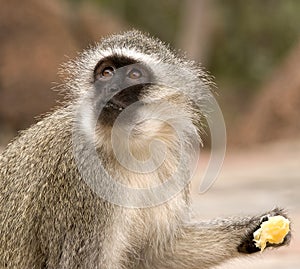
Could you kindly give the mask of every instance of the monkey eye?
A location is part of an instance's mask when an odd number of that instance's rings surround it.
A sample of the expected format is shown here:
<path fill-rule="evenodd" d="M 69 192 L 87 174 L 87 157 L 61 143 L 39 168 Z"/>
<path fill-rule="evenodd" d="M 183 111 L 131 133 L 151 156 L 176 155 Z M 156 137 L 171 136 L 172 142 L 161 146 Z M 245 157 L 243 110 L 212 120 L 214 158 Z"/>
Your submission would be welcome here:
<path fill-rule="evenodd" d="M 114 74 L 115 70 L 116 69 L 112 66 L 107 66 L 99 70 L 99 72 L 96 72 L 96 74 L 95 78 L 98 80 L 108 80 L 112 78 Z"/>
<path fill-rule="evenodd" d="M 131 79 L 138 79 L 142 77 L 143 75 L 141 71 L 135 68 L 134 68 L 132 69 L 131 69 L 127 76 Z"/>
<path fill-rule="evenodd" d="M 107 78 L 111 78 L 114 74 L 115 68 L 111 66 L 107 66 L 109 67 L 106 67 L 102 70 L 101 75 L 102 77 Z"/>

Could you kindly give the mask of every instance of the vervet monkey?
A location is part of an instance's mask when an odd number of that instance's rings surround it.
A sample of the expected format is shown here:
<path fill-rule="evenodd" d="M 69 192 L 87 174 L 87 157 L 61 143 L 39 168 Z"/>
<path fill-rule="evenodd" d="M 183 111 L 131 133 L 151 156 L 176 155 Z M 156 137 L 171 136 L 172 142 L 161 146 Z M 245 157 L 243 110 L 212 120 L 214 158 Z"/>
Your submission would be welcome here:
<path fill-rule="evenodd" d="M 41 268 L 54 269 L 94 268 L 105 269 L 138 268 L 165 269 L 169 268 L 204 269 L 220 264 L 230 259 L 259 251 L 253 241 L 253 233 L 267 216 L 286 215 L 281 209 L 275 209 L 262 215 L 237 217 L 199 222 L 189 220 L 189 179 L 192 173 L 189 167 L 193 146 L 201 141 L 202 118 L 208 113 L 205 102 L 210 94 L 211 81 L 204 71 L 194 63 L 176 54 L 160 41 L 138 31 L 134 30 L 105 38 L 98 44 L 82 53 L 77 59 L 66 64 L 64 68 L 67 75 L 63 87 L 69 98 L 68 102 L 19 135 L 5 150 L 0 157 L 0 268 L 29 269 Z M 289 234 L 279 246 L 287 244 L 291 238 Z"/>

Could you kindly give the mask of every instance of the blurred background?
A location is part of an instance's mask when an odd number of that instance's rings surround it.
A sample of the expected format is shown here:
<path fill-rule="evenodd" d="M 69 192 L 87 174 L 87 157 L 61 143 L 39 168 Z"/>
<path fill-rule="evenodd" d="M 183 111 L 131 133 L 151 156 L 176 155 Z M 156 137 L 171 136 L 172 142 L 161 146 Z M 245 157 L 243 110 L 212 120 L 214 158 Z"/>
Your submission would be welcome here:
<path fill-rule="evenodd" d="M 300 1 L 296 0 L 163 0 L 53 0 L 49 1 L 31 0 L 0 0 L 0 150 L 16 135 L 19 130 L 26 128 L 36 121 L 37 116 L 46 112 L 59 103 L 55 100 L 63 100 L 57 91 L 51 90 L 60 81 L 57 72 L 61 64 L 76 56 L 78 52 L 97 41 L 105 35 L 134 28 L 149 32 L 184 52 L 192 59 L 202 63 L 208 72 L 215 77 L 218 87 L 217 98 L 223 112 L 228 132 L 228 150 L 222 171 L 216 184 L 204 195 L 199 195 L 194 187 L 194 209 L 202 217 L 207 217 L 237 213 L 254 213 L 269 209 L 276 205 L 287 207 L 294 222 L 294 239 L 290 247 L 275 252 L 271 252 L 259 260 L 232 264 L 225 267 L 231 268 L 300 268 L 300 118 Z M 195 180 L 195 187 L 201 176 L 201 170 Z M 204 152 L 203 163 L 210 157 Z"/>

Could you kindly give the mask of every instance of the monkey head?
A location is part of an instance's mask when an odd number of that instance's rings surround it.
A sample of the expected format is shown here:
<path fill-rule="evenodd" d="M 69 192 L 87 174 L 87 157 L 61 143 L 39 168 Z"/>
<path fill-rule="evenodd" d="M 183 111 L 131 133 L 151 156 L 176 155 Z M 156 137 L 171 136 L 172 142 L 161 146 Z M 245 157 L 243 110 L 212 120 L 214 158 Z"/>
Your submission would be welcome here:
<path fill-rule="evenodd" d="M 135 120 L 139 127 L 139 133 L 150 132 L 158 123 L 154 124 L 154 118 L 168 118 L 189 120 L 194 123 L 199 123 L 199 119 L 206 112 L 205 101 L 210 94 L 211 80 L 201 68 L 183 56 L 179 56 L 159 40 L 134 30 L 117 35 L 110 36 L 81 54 L 77 60 L 68 64 L 69 75 L 67 84 L 76 100 L 89 100 L 84 109 L 89 109 L 89 113 L 85 112 L 85 120 L 91 122 L 86 115 L 90 115 L 93 119 L 97 118 L 96 127 L 100 126 L 106 130 L 112 128 L 117 118 L 128 108 L 135 107 L 127 110 L 127 117 L 123 117 L 123 123 L 128 122 L 124 118 Z M 196 124 L 198 129 L 201 124 Z"/>

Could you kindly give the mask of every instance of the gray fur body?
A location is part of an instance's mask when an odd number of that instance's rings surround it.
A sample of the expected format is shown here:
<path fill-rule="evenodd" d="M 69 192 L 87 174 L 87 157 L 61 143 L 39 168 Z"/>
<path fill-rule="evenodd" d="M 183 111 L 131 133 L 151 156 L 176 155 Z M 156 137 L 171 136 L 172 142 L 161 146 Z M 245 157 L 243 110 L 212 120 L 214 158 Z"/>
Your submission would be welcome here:
<path fill-rule="evenodd" d="M 262 216 L 284 214 L 281 210 L 276 209 L 263 215 L 248 217 L 237 217 L 197 223 L 188 220 L 189 194 L 188 186 L 180 193 L 165 203 L 151 208 L 128 208 L 111 204 L 95 194 L 83 179 L 73 155 L 73 143 L 72 132 L 74 125 L 77 103 L 84 91 L 93 91 L 92 72 L 103 51 L 110 49 L 112 53 L 119 48 L 125 48 L 127 52 L 132 50 L 167 63 L 175 64 L 180 68 L 191 69 L 204 82 L 199 87 L 209 87 L 209 83 L 204 73 L 193 64 L 177 57 L 166 47 L 161 42 L 143 35 L 139 32 L 134 31 L 110 37 L 97 46 L 84 53 L 77 61 L 68 64 L 70 76 L 66 84 L 73 99 L 69 104 L 51 114 L 21 134 L 0 156 L 0 268 L 33 269 L 44 268 L 51 269 L 84 268 L 119 269 L 124 268 L 131 269 L 154 268 L 161 269 L 174 268 L 201 269 L 208 268 L 246 253 L 255 252 L 259 249 L 253 249 L 252 234 L 260 225 Z M 112 157 L 100 125 L 97 142 L 99 157 L 108 169 L 114 170 L 116 176 L 121 169 Z M 184 84 L 191 90 L 188 94 L 196 102 L 201 102 L 201 98 L 191 79 Z M 178 108 L 191 117 L 192 123 L 198 115 L 193 108 L 185 109 L 190 104 L 179 101 Z M 122 171 L 120 180 L 127 182 L 134 178 L 134 185 L 143 185 L 134 173 Z M 146 96 L 149 100 L 160 94 L 162 98 L 166 97 L 176 105 L 179 99 L 156 92 L 153 87 L 153 93 Z M 161 169 L 174 169 L 170 163 Z M 149 178 L 161 177 L 159 173 Z M 288 242 L 288 237 L 283 244 Z"/>

